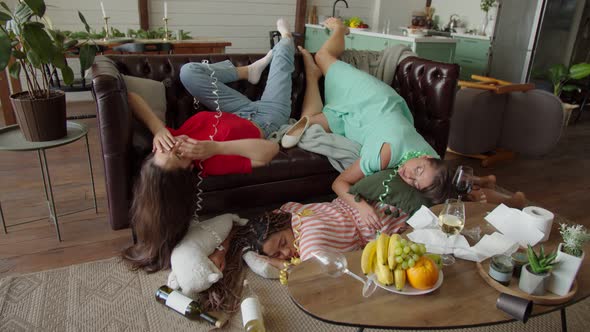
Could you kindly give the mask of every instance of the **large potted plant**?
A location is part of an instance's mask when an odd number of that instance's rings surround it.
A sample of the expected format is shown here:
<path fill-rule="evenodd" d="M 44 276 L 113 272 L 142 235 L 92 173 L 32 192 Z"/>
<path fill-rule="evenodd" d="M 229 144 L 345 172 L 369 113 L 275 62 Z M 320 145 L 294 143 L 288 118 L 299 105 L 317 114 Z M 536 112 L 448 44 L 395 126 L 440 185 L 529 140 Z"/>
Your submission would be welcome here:
<path fill-rule="evenodd" d="M 542 295 L 545 293 L 546 285 L 550 275 L 550 273 L 554 266 L 557 253 L 555 252 L 545 255 L 544 248 L 545 247 L 541 246 L 539 254 L 536 253 L 530 245 L 528 245 L 527 255 L 528 257 L 528 263 L 522 267 L 519 283 L 519 288 L 528 294 L 537 295 Z"/>
<path fill-rule="evenodd" d="M 557 64 L 550 67 L 547 75 L 553 86 L 553 92 L 556 96 L 561 98 L 562 92 L 571 92 L 580 89 L 578 85 L 570 83 L 572 81 L 584 79 L 590 75 L 590 64 L 586 63 L 580 63 L 570 66 L 569 68 L 562 64 Z M 563 111 L 564 113 L 563 122 L 563 126 L 567 126 L 571 113 L 578 105 L 562 102 Z"/>
<path fill-rule="evenodd" d="M 87 43 L 80 46 L 79 40 L 67 40 L 63 33 L 53 28 L 49 19 L 45 17 L 46 6 L 43 0 L 20 0 L 12 12 L 6 3 L 0 1 L 0 70 L 4 70 L 8 65 L 10 76 L 20 79 L 21 70 L 24 74 L 27 91 L 11 95 L 11 101 L 14 107 L 17 121 L 26 139 L 30 141 L 44 141 L 62 138 L 67 135 L 66 122 L 66 111 L 65 94 L 61 91 L 51 90 L 49 84 L 52 72 L 48 69 L 52 67 L 60 70 L 65 84 L 70 84 L 74 78 L 73 72 L 66 62 L 66 56 L 70 50 L 78 45 L 80 50 L 80 61 L 82 68 L 89 68 L 94 59 L 96 47 Z M 78 13 L 88 32 L 90 29 L 81 13 Z M 9 65 L 11 57 L 13 62 Z"/>
<path fill-rule="evenodd" d="M 560 231 L 563 241 L 558 247 L 556 260 L 559 264 L 554 270 L 548 282 L 547 289 L 555 294 L 563 296 L 569 292 L 575 278 L 585 256 L 583 249 L 583 244 L 590 241 L 590 235 L 582 225 L 574 225 L 560 224 Z"/>

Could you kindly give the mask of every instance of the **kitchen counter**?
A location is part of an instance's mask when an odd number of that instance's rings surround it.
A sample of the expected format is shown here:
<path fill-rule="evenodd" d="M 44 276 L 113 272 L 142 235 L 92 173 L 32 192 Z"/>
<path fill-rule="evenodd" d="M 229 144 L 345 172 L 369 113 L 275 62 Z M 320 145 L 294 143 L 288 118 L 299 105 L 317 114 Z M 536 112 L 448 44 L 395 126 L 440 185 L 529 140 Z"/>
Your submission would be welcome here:
<path fill-rule="evenodd" d="M 415 37 L 399 35 L 386 34 L 375 32 L 368 30 L 363 30 L 351 28 L 350 29 L 351 34 L 361 35 L 381 38 L 385 38 L 395 40 L 408 42 L 413 43 L 456 43 L 456 41 L 452 38 L 441 36 L 433 36 Z M 321 25 L 311 24 L 306 24 L 306 27 L 311 28 L 321 29 L 325 29 L 325 27 Z"/>

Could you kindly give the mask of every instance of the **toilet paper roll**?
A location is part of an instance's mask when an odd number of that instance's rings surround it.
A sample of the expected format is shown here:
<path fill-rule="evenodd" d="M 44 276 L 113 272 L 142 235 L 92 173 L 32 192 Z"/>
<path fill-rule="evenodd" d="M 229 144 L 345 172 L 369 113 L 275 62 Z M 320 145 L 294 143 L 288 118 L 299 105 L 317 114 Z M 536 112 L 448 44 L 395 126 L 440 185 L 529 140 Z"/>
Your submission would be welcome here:
<path fill-rule="evenodd" d="M 544 242 L 548 240 L 551 230 L 554 217 L 553 213 L 543 208 L 534 206 L 528 206 L 523 209 L 523 212 L 533 217 L 537 221 L 536 225 L 538 229 L 542 231 L 545 235 L 540 242 Z"/>

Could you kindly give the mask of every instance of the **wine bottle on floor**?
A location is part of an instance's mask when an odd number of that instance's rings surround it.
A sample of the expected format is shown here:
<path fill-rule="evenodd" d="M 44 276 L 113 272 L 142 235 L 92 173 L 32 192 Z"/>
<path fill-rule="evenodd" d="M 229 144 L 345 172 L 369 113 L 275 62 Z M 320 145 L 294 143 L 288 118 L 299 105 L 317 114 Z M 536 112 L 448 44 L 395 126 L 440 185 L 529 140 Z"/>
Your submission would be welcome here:
<path fill-rule="evenodd" d="M 262 315 L 260 302 L 257 296 L 251 288 L 249 284 L 247 279 L 244 280 L 242 296 L 241 309 L 242 318 L 244 327 L 244 331 L 249 332 L 266 332 L 265 328 Z"/>
<path fill-rule="evenodd" d="M 218 328 L 222 326 L 222 322 L 204 311 L 202 309 L 199 303 L 186 296 L 180 292 L 172 289 L 165 285 L 159 288 L 156 292 L 155 297 L 158 302 L 176 311 L 186 317 L 192 320 L 196 320 L 200 318 L 210 323 Z"/>

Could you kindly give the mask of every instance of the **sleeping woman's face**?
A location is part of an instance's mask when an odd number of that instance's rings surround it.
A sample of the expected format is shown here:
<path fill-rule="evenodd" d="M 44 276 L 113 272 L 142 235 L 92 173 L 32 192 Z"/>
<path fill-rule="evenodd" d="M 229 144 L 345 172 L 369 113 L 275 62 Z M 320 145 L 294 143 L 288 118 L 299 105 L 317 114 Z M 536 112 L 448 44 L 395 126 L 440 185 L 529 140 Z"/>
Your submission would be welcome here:
<path fill-rule="evenodd" d="M 296 251 L 294 245 L 294 237 L 293 232 L 291 226 L 281 231 L 276 232 L 269 236 L 263 245 L 262 250 L 264 254 L 272 258 L 275 258 L 283 260 L 288 260 L 296 255 Z"/>
<path fill-rule="evenodd" d="M 410 159 L 398 169 L 398 174 L 403 181 L 409 185 L 421 191 L 431 186 L 436 175 L 436 169 L 430 161 L 430 156 L 422 156 L 421 157 Z"/>

